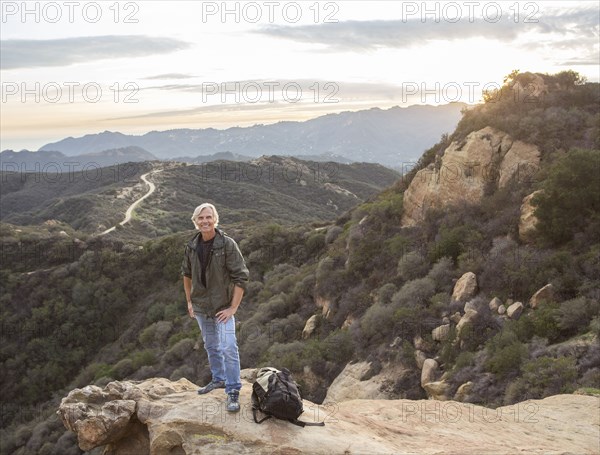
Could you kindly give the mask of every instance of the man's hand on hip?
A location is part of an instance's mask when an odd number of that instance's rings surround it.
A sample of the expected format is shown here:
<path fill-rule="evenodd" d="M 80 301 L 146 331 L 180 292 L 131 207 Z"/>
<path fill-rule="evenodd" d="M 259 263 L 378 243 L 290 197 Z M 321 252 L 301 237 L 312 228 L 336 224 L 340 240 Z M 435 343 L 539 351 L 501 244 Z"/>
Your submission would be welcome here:
<path fill-rule="evenodd" d="M 227 308 L 216 313 L 216 316 L 217 322 L 224 323 L 225 323 L 236 313 L 236 309 L 234 309 L 230 307 Z"/>

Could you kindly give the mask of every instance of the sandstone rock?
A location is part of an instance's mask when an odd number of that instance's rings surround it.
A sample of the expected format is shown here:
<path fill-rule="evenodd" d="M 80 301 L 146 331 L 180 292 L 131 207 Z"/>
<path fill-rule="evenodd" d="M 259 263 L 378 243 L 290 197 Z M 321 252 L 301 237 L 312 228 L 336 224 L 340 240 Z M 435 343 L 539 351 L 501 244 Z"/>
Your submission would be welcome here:
<path fill-rule="evenodd" d="M 456 324 L 459 322 L 462 316 L 460 312 L 456 311 L 451 317 L 450 315 L 450 320 Z"/>
<path fill-rule="evenodd" d="M 514 302 L 507 310 L 507 314 L 509 318 L 517 320 L 520 316 L 524 308 L 524 305 L 520 302 Z"/>
<path fill-rule="evenodd" d="M 428 383 L 435 381 L 438 373 L 438 366 L 439 368 L 438 362 L 433 359 L 426 359 L 423 364 L 421 375 L 421 387 Z"/>
<path fill-rule="evenodd" d="M 313 315 L 308 319 L 302 332 L 302 338 L 304 339 L 308 339 L 313 333 L 316 328 L 317 324 L 317 315 Z"/>
<path fill-rule="evenodd" d="M 442 341 L 447 340 L 450 333 L 450 324 L 444 324 L 433 329 L 432 332 L 432 339 L 435 341 Z"/>
<path fill-rule="evenodd" d="M 389 399 L 390 397 L 380 389 L 382 385 L 389 375 L 390 371 L 384 371 L 366 380 L 362 380 L 371 370 L 371 362 L 358 362 L 353 364 L 347 364 L 343 371 L 334 379 L 328 390 L 324 403 L 338 402 L 356 399 Z"/>
<path fill-rule="evenodd" d="M 479 202 L 488 183 L 497 182 L 500 188 L 506 186 L 513 177 L 521 181 L 529 179 L 539 166 L 540 154 L 536 146 L 513 139 L 506 133 L 490 127 L 470 133 L 464 141 L 451 143 L 437 162 L 417 172 L 403 196 L 403 214 L 401 222 L 402 226 L 412 226 L 423 220 L 428 209 L 437 209 L 464 202 L 471 203 Z"/>
<path fill-rule="evenodd" d="M 271 419 L 260 425 L 254 424 L 250 407 L 250 384 L 244 381 L 240 396 L 242 409 L 237 415 L 225 412 L 225 394 L 196 395 L 196 386 L 183 379 L 175 383 L 159 378 L 138 382 L 123 382 L 109 389 L 90 389 L 90 393 L 78 395 L 81 401 L 64 399 L 59 410 L 64 422 L 72 428 L 77 420 L 84 422 L 98 416 L 99 409 L 112 401 L 135 400 L 135 411 L 131 418 L 132 426 L 125 436 L 106 447 L 105 452 L 122 455 L 213 454 L 324 454 L 399 453 L 433 455 L 480 455 L 485 453 L 542 455 L 567 453 L 597 454 L 600 398 L 581 395 L 560 395 L 493 409 L 451 401 L 435 404 L 428 400 L 352 400 L 320 406 L 304 400 L 303 421 L 325 421 L 326 426 L 303 429 L 280 420 Z M 111 421 L 106 420 L 105 433 L 113 433 Z M 116 405 L 108 405 L 105 409 L 117 409 Z"/>
<path fill-rule="evenodd" d="M 342 325 L 341 329 L 346 329 L 350 327 L 356 320 L 352 315 L 349 315 L 345 320 Z"/>
<path fill-rule="evenodd" d="M 499 298 L 495 297 L 489 302 L 489 309 L 493 312 L 497 312 L 501 304 L 502 306 L 502 302 Z"/>
<path fill-rule="evenodd" d="M 547 284 L 536 292 L 530 299 L 529 304 L 531 308 L 536 308 L 542 301 L 553 302 L 554 300 L 554 289 L 552 284 Z"/>
<path fill-rule="evenodd" d="M 315 304 L 319 307 L 322 308 L 322 316 L 326 319 L 330 319 L 333 317 L 333 313 L 332 304 L 331 300 L 318 296 L 317 296 L 315 300 Z"/>
<path fill-rule="evenodd" d="M 415 360 L 418 368 L 422 370 L 424 363 L 427 358 L 426 354 L 422 351 L 418 350 L 415 350 Z"/>
<path fill-rule="evenodd" d="M 413 342 L 414 347 L 418 350 L 427 351 L 428 347 L 425 342 L 420 335 L 418 335 L 414 337 Z"/>
<path fill-rule="evenodd" d="M 461 319 L 458 323 L 456 327 L 457 338 L 464 339 L 469 334 L 473 324 L 479 316 L 479 312 L 472 310 L 467 310 L 467 312 L 463 315 Z"/>
<path fill-rule="evenodd" d="M 467 382 L 462 384 L 457 390 L 454 396 L 454 401 L 464 402 L 467 396 L 470 392 L 472 388 L 473 384 L 470 380 Z"/>
<path fill-rule="evenodd" d="M 452 297 L 453 301 L 465 301 L 473 297 L 477 290 L 477 279 L 475 274 L 471 272 L 467 272 L 461 276 L 461 277 L 456 283 L 453 290 Z"/>
<path fill-rule="evenodd" d="M 506 312 L 506 308 L 504 304 L 503 304 L 499 306 L 497 311 L 499 315 L 504 315 Z"/>
<path fill-rule="evenodd" d="M 532 204 L 531 201 L 534 196 L 542 190 L 538 190 L 524 197 L 522 203 L 520 210 L 520 216 L 518 230 L 520 240 L 526 243 L 530 243 L 535 240 L 536 226 L 538 220 L 534 214 L 535 208 Z"/>
<path fill-rule="evenodd" d="M 448 401 L 448 393 L 451 385 L 444 380 L 439 380 L 441 381 L 430 382 L 423 385 L 423 387 L 427 393 L 429 397 L 435 400 L 442 401 Z"/>

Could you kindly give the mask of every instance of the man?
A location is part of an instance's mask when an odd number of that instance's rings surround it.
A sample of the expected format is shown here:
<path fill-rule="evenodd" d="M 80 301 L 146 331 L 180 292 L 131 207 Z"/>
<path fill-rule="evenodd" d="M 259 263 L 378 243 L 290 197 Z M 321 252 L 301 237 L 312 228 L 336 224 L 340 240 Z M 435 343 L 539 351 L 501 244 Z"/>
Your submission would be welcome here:
<path fill-rule="evenodd" d="M 201 331 L 211 370 L 212 378 L 208 384 L 198 390 L 198 394 L 204 394 L 218 388 L 224 388 L 227 395 L 227 410 L 231 412 L 239 412 L 239 392 L 241 388 L 239 353 L 235 333 L 235 314 L 241 302 L 249 275 L 244 259 L 235 241 L 217 228 L 219 216 L 214 204 L 205 203 L 195 208 L 192 220 L 199 232 L 186 244 L 182 266 L 183 282 L 189 316 L 197 320 Z"/>

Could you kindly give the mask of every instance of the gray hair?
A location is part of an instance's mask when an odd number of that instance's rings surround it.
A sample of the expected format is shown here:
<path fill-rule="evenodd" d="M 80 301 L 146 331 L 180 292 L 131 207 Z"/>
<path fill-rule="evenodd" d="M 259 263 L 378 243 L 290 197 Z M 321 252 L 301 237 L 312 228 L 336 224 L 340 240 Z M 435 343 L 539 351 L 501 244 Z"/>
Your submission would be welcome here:
<path fill-rule="evenodd" d="M 218 225 L 219 220 L 219 216 L 216 208 L 213 204 L 209 203 L 204 203 L 195 208 L 193 215 L 191 219 L 196 229 L 200 229 L 199 228 L 196 222 L 196 219 L 203 209 L 204 210 L 205 208 L 209 208 L 212 210 L 216 228 Z"/>

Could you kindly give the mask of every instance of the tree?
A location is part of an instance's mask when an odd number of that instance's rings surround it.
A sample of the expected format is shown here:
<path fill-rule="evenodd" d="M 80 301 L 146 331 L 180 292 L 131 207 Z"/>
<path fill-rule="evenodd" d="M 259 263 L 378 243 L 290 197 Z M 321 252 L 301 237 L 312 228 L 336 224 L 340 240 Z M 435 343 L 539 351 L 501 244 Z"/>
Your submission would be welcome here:
<path fill-rule="evenodd" d="M 552 166 L 547 179 L 542 184 L 543 191 L 533 197 L 532 202 L 535 207 L 535 215 L 538 219 L 537 230 L 543 241 L 555 245 L 560 245 L 570 240 L 575 233 L 591 229 L 597 239 L 600 234 L 600 184 L 598 178 L 600 174 L 600 150 L 572 150 Z"/>

